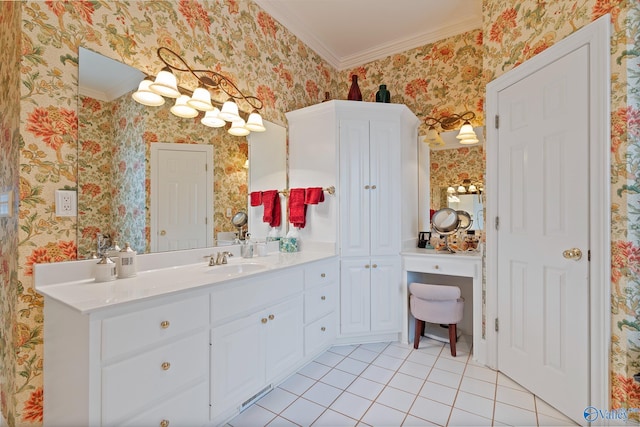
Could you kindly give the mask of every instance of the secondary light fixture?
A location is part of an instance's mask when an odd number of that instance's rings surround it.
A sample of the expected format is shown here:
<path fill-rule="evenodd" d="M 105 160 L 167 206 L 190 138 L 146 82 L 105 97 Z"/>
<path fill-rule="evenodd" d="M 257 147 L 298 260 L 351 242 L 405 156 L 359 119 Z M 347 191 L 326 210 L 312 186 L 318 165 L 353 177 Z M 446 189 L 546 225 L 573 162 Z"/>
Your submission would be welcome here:
<path fill-rule="evenodd" d="M 481 194 L 484 192 L 484 188 L 482 182 L 474 183 L 469 179 L 464 179 L 461 184 L 456 184 L 448 186 L 447 191 L 448 198 L 455 197 L 462 194 Z"/>
<path fill-rule="evenodd" d="M 459 126 L 461 121 L 463 123 L 456 138 L 459 139 L 460 144 L 474 144 L 479 142 L 476 134 L 470 122 L 477 116 L 471 110 L 460 114 L 451 114 L 443 116 L 439 118 L 431 117 L 424 118 L 425 123 L 429 128 L 424 141 L 432 147 L 444 146 L 444 142 L 436 129 L 436 125 L 440 125 L 441 129 L 444 131 L 454 130 Z"/>
<path fill-rule="evenodd" d="M 266 130 L 259 112 L 263 107 L 262 101 L 257 97 L 250 95 L 245 95 L 230 79 L 219 73 L 211 70 L 197 69 L 190 67 L 182 57 L 175 52 L 165 47 L 160 47 L 157 51 L 158 57 L 165 65 L 155 78 L 147 77 L 140 83 L 137 91 L 132 94 L 132 98 L 141 104 L 149 106 L 159 106 L 165 103 L 165 98 L 176 98 L 175 104 L 169 109 L 174 115 L 184 118 L 193 118 L 198 116 L 201 111 L 205 113 L 200 121 L 204 125 L 211 127 L 223 127 L 228 122 L 232 123 L 228 130 L 231 135 L 242 136 L 247 135 L 251 132 L 262 132 Z M 188 73 L 198 81 L 198 87 L 192 92 L 179 86 L 176 73 Z M 246 122 L 241 116 L 237 101 L 247 105 L 248 117 Z M 226 99 L 224 103 L 212 99 L 211 92 L 217 93 L 221 92 Z"/>

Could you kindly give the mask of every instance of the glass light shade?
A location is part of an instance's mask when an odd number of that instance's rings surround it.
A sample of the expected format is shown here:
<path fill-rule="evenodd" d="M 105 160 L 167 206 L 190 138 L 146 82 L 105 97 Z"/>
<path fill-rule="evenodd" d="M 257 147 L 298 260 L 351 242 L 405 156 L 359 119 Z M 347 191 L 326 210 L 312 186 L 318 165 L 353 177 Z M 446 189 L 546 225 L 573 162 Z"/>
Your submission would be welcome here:
<path fill-rule="evenodd" d="M 249 134 L 250 132 L 249 130 L 245 128 L 245 122 L 243 119 L 239 119 L 232 122 L 231 128 L 228 131 L 229 134 L 236 136 L 245 136 Z"/>
<path fill-rule="evenodd" d="M 218 117 L 220 110 L 214 107 L 214 109 L 210 111 L 207 111 L 201 121 L 202 124 L 210 127 L 217 128 L 225 126 L 226 122 Z"/>
<path fill-rule="evenodd" d="M 149 89 L 155 93 L 166 97 L 173 98 L 177 98 L 181 95 L 177 87 L 177 80 L 174 74 L 166 67 L 158 73 L 154 82 L 150 84 Z"/>
<path fill-rule="evenodd" d="M 430 146 L 434 147 L 444 145 L 444 142 L 437 131 L 434 126 L 431 126 L 428 131 L 424 140 L 424 142 L 428 143 Z"/>
<path fill-rule="evenodd" d="M 198 116 L 198 111 L 190 106 L 188 104 L 189 97 L 186 95 L 181 95 L 176 101 L 174 105 L 170 109 L 171 113 L 179 117 L 186 118 L 192 118 Z"/>
<path fill-rule="evenodd" d="M 466 121 L 461 128 L 459 134 L 455 137 L 458 139 L 468 139 L 472 138 L 477 139 L 477 135 L 475 133 L 471 124 L 467 121 Z"/>
<path fill-rule="evenodd" d="M 256 132 L 262 132 L 267 131 L 263 124 L 262 118 L 258 112 L 254 110 L 249 116 L 247 122 L 245 126 L 248 130 Z"/>
<path fill-rule="evenodd" d="M 449 194 L 453 194 L 457 191 L 453 188 L 455 187 L 449 186 L 447 189 L 447 193 Z"/>
<path fill-rule="evenodd" d="M 249 167 L 249 160 L 247 159 L 244 164 L 243 167 L 244 169 L 248 169 Z"/>
<path fill-rule="evenodd" d="M 462 144 L 468 145 L 478 143 L 479 141 L 479 139 L 477 137 L 473 136 L 468 138 L 462 139 L 460 139 L 459 143 Z"/>
<path fill-rule="evenodd" d="M 466 190 L 464 186 L 460 185 L 457 190 L 458 193 L 466 193 Z"/>
<path fill-rule="evenodd" d="M 477 187 L 473 184 L 471 184 L 468 189 L 469 192 L 475 192 L 477 191 Z"/>
<path fill-rule="evenodd" d="M 233 122 L 241 119 L 239 115 L 238 108 L 237 104 L 231 100 L 227 100 L 223 105 L 220 114 L 219 112 L 219 117 L 228 122 Z"/>
<path fill-rule="evenodd" d="M 150 106 L 160 106 L 165 103 L 165 99 L 161 96 L 151 91 L 149 87 L 152 82 L 150 79 L 145 79 L 140 82 L 137 91 L 132 94 L 132 98 L 139 103 L 143 105 Z"/>
<path fill-rule="evenodd" d="M 188 105 L 198 110 L 203 111 L 211 111 L 215 108 L 211 103 L 211 96 L 209 90 L 203 87 L 199 87 L 194 90 L 191 98 L 187 102 Z"/>

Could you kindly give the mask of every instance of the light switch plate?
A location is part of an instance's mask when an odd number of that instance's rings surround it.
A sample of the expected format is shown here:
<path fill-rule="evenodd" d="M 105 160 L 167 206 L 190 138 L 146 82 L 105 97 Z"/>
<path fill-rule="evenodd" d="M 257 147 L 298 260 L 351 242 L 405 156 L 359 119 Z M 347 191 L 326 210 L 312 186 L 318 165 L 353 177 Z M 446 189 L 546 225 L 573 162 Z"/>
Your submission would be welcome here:
<path fill-rule="evenodd" d="M 13 213 L 13 190 L 8 191 L 0 193 L 0 217 L 11 217 Z"/>
<path fill-rule="evenodd" d="M 61 217 L 68 217 L 77 215 L 77 195 L 76 191 L 70 190 L 56 190 L 55 195 L 55 204 L 56 216 Z"/>

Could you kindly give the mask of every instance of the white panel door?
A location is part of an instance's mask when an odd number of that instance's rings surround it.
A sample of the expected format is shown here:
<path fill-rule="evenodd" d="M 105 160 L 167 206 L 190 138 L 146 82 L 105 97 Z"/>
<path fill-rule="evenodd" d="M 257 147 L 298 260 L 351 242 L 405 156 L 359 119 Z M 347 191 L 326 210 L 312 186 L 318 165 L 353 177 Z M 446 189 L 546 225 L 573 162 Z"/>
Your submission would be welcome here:
<path fill-rule="evenodd" d="M 155 144 L 156 162 L 152 162 L 152 208 L 151 212 L 152 232 L 151 236 L 152 250 L 161 251 L 198 248 L 212 246 L 213 242 L 213 178 L 212 170 L 213 151 L 211 146 L 188 146 L 184 144 Z"/>
<path fill-rule="evenodd" d="M 371 189 L 369 163 L 369 120 L 340 120 L 340 216 L 341 256 L 368 256 L 370 248 L 370 205 Z"/>
<path fill-rule="evenodd" d="M 370 200 L 371 204 L 370 215 L 370 232 L 371 236 L 370 249 L 372 256 L 389 255 L 398 255 L 400 251 L 401 234 L 400 230 L 401 206 L 400 181 L 401 177 L 400 168 L 400 126 L 398 122 L 372 121 L 370 125 L 370 154 L 369 158 L 370 176 Z"/>
<path fill-rule="evenodd" d="M 340 301 L 340 330 L 341 334 L 348 334 L 369 332 L 371 327 L 371 320 L 370 267 L 370 260 L 366 258 L 356 258 L 358 259 L 341 260 Z"/>
<path fill-rule="evenodd" d="M 390 257 L 379 257 L 371 259 L 371 330 L 375 332 L 396 332 L 401 330 L 401 320 L 400 315 L 402 304 L 401 258 L 397 255 Z"/>
<path fill-rule="evenodd" d="M 572 418 L 579 419 L 589 403 L 589 198 L 589 47 L 582 47 L 529 75 L 498 93 L 498 113 L 500 121 L 498 132 L 498 233 L 498 366 L 501 371 Z M 566 251 L 575 248 L 582 252 L 582 257 L 572 257 Z"/>

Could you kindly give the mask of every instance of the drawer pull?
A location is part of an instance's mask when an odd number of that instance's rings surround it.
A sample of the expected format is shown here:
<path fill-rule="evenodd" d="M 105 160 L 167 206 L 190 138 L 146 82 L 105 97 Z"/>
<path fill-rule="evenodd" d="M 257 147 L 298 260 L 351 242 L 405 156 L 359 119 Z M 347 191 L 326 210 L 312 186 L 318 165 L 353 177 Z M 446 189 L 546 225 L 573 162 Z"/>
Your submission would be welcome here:
<path fill-rule="evenodd" d="M 271 314 L 268 316 L 269 320 L 274 320 L 275 316 L 272 314 Z"/>
<path fill-rule="evenodd" d="M 438 270 L 439 269 L 439 265 L 435 265 L 434 268 L 434 269 Z"/>
<path fill-rule="evenodd" d="M 325 273 L 321 273 L 320 277 L 321 276 L 323 278 L 327 277 L 326 276 L 326 274 Z"/>
<path fill-rule="evenodd" d="M 172 365 L 168 362 L 163 362 L 161 366 L 161 368 L 165 371 L 169 370 L 171 366 Z"/>
<path fill-rule="evenodd" d="M 321 300 L 324 301 L 326 300 L 326 296 L 322 295 L 324 296 L 321 296 Z"/>
<path fill-rule="evenodd" d="M 322 326 L 324 327 L 321 327 L 321 331 L 323 332 L 326 331 L 326 327 Z"/>
<path fill-rule="evenodd" d="M 374 190 L 378 187 L 376 185 L 372 185 L 371 188 L 371 189 L 375 189 Z"/>
<path fill-rule="evenodd" d="M 266 318 L 262 318 L 261 321 L 262 324 L 266 324 L 268 321 L 268 319 Z"/>
<path fill-rule="evenodd" d="M 160 323 L 160 325 L 162 329 L 166 329 L 169 328 L 170 324 L 170 322 L 165 320 Z"/>
<path fill-rule="evenodd" d="M 372 267 L 373 268 L 377 268 L 377 264 L 373 264 Z"/>
<path fill-rule="evenodd" d="M 369 264 L 365 264 L 364 268 L 365 267 L 367 269 L 371 268 L 370 267 L 370 265 Z"/>
<path fill-rule="evenodd" d="M 170 423 L 168 420 L 162 420 L 160 423 L 160 427 L 168 427 Z"/>

